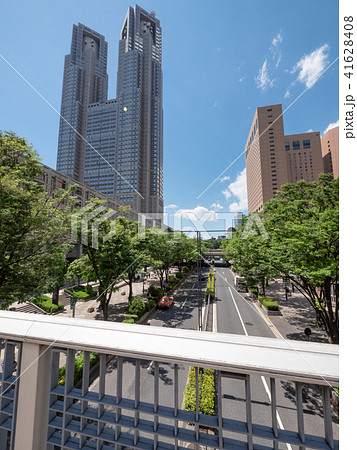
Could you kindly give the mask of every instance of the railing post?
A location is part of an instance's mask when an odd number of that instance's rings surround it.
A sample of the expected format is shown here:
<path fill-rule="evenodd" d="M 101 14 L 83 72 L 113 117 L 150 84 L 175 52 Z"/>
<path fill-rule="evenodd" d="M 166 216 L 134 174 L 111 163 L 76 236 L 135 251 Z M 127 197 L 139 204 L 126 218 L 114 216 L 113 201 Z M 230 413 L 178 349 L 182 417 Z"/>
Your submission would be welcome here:
<path fill-rule="evenodd" d="M 15 441 L 14 450 L 44 450 L 46 446 L 47 431 L 49 390 L 49 384 L 51 372 L 51 353 L 48 346 L 28 343 L 24 342 L 22 345 L 19 385 L 16 421 Z"/>

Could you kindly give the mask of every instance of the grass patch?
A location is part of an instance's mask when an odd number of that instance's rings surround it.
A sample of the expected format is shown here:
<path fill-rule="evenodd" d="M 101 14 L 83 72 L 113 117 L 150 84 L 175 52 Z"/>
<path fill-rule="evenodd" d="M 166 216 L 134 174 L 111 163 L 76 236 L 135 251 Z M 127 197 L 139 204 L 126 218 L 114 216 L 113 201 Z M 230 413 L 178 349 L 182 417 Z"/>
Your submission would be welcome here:
<path fill-rule="evenodd" d="M 79 297 L 83 300 L 87 300 L 95 297 L 96 293 L 93 289 L 91 285 L 82 286 L 80 285 L 81 286 L 76 286 L 65 290 L 67 291 L 74 294 L 74 295 Z"/>

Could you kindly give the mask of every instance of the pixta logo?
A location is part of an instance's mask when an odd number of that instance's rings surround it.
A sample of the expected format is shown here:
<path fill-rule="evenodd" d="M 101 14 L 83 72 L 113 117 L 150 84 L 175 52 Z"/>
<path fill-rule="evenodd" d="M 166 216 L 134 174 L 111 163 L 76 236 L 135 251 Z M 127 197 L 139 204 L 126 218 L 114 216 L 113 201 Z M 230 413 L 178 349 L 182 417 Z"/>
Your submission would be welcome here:
<path fill-rule="evenodd" d="M 103 222 L 108 221 L 111 229 L 102 238 L 102 242 L 105 242 L 115 235 L 115 220 L 108 220 L 114 216 L 117 212 L 113 210 L 109 210 L 103 206 L 94 203 L 90 203 L 72 214 L 71 219 L 71 238 L 72 242 L 79 243 L 86 246 L 90 245 L 93 249 L 99 249 L 99 227 Z"/>

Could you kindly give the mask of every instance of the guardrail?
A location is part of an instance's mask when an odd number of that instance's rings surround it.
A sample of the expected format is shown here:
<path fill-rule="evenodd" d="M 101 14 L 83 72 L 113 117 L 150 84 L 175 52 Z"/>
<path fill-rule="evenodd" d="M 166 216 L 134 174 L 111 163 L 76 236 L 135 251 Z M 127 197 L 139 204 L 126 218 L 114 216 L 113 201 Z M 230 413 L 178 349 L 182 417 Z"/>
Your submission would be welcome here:
<path fill-rule="evenodd" d="M 41 316 L 4 311 L 0 311 L 0 337 L 3 341 L 2 356 L 4 362 L 1 375 L 0 414 L 0 449 L 27 450 L 81 448 L 89 449 L 152 448 L 178 449 L 190 446 L 197 449 L 203 446 L 219 449 L 277 449 L 281 443 L 316 449 L 338 449 L 338 441 L 333 436 L 330 396 L 330 385 L 338 386 L 338 346 L 333 345 L 262 338 L 108 322 Z M 179 382 L 182 367 L 214 368 L 217 381 L 217 416 L 208 416 L 199 412 L 198 404 L 195 413 L 180 409 Z M 305 432 L 306 419 L 303 406 L 302 382 L 320 386 L 323 407 L 322 434 L 310 435 Z M 289 380 L 295 393 L 297 429 L 285 430 L 278 426 L 277 380 Z M 252 413 L 253 401 L 252 382 L 257 376 L 266 378 L 271 393 L 264 424 L 254 422 Z M 224 382 L 225 377 L 233 378 L 240 395 L 242 415 L 228 416 L 224 406 Z M 172 371 L 172 405 L 160 403 L 159 379 L 162 369 Z M 98 352 L 100 356 L 99 378 L 96 387 L 89 383 L 90 352 Z M 150 362 L 153 369 L 152 385 L 145 388 L 150 400 L 143 401 L 142 375 Z M 82 388 L 75 388 L 75 360 L 79 353 L 83 353 Z M 64 384 L 59 383 L 59 368 L 65 361 L 66 369 Z M 106 363 L 109 354 L 115 362 L 108 375 Z M 109 375 L 116 380 L 109 391 L 106 387 Z M 196 382 L 196 399 L 199 398 L 199 387 Z"/>

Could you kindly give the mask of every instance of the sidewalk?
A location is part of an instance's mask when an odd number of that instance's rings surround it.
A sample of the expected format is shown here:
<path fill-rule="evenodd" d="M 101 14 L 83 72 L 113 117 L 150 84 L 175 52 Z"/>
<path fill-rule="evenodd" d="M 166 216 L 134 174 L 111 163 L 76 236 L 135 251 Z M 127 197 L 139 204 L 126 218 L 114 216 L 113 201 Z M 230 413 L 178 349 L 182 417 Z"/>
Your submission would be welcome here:
<path fill-rule="evenodd" d="M 304 296 L 296 290 L 293 294 L 290 287 L 290 292 L 287 301 L 285 297 L 285 287 L 283 282 L 280 278 L 279 280 L 269 282 L 265 295 L 278 303 L 282 316 L 270 316 L 268 317 L 284 338 L 294 340 L 300 340 L 325 343 L 328 343 L 328 338 L 326 332 L 313 324 L 316 320 L 316 315 L 315 311 Z M 308 338 L 304 333 L 305 328 L 310 328 L 312 335 Z"/>
<path fill-rule="evenodd" d="M 116 285 L 119 291 L 113 292 L 109 305 L 108 314 L 108 321 L 121 322 L 125 319 L 128 305 L 129 287 L 124 281 L 119 281 Z M 77 301 L 75 309 L 75 318 L 94 320 L 103 320 L 102 312 L 97 310 L 100 303 L 95 298 L 85 301 Z M 139 295 L 145 303 L 147 296 L 147 290 L 149 286 L 153 284 L 159 287 L 160 283 L 159 279 L 152 271 L 150 274 L 150 278 L 145 281 L 143 293 L 143 281 L 136 281 L 132 283 L 133 297 Z M 62 289 L 59 301 L 65 304 L 64 310 L 58 313 L 58 316 L 63 317 L 73 317 L 73 311 L 69 305 L 69 296 L 65 294 Z M 91 283 L 94 289 L 96 291 L 99 283 Z M 88 308 L 94 307 L 94 312 L 88 312 Z M 170 271 L 170 276 L 174 271 Z"/>

